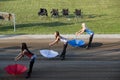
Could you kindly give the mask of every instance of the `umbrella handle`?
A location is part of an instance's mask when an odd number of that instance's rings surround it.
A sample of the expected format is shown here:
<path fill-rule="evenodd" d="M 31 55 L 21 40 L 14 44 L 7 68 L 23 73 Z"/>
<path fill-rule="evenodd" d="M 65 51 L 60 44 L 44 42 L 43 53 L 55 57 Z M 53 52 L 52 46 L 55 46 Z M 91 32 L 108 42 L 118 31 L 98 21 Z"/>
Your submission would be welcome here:
<path fill-rule="evenodd" d="M 75 39 L 77 39 L 79 37 L 75 35 Z"/>
<path fill-rule="evenodd" d="M 14 61 L 15 64 L 17 64 L 17 61 Z"/>
<path fill-rule="evenodd" d="M 51 46 L 49 46 L 48 49 L 51 50 Z"/>
<path fill-rule="evenodd" d="M 14 63 L 16 64 L 18 60 L 17 61 L 14 57 Z"/>
<path fill-rule="evenodd" d="M 49 47 L 40 48 L 43 49 L 51 49 L 51 46 L 47 46 Z"/>

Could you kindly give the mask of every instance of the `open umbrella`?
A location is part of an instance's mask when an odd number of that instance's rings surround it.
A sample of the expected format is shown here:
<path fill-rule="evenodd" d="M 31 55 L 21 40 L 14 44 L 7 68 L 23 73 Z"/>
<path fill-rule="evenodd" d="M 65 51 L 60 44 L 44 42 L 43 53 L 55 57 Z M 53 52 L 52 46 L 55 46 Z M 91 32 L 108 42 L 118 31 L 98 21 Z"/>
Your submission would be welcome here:
<path fill-rule="evenodd" d="M 72 39 L 73 40 L 69 40 L 68 43 L 70 45 L 74 47 L 80 47 L 84 45 L 86 43 L 82 40 Z"/>
<path fill-rule="evenodd" d="M 10 65 L 9 64 L 6 68 L 5 66 L 5 71 L 9 74 L 14 75 L 18 75 L 24 73 L 27 69 L 24 65 L 18 64 L 14 64 Z"/>
<path fill-rule="evenodd" d="M 48 50 L 47 49 L 43 50 L 40 50 L 41 55 L 47 58 L 53 58 L 57 56 L 58 54 L 58 52 L 52 50 Z"/>

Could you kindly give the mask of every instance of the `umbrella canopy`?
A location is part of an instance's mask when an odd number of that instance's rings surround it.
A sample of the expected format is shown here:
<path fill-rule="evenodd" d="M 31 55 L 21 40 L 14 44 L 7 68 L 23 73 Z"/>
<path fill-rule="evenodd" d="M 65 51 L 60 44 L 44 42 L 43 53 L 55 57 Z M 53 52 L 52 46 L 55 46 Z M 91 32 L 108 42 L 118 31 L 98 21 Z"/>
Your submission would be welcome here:
<path fill-rule="evenodd" d="M 9 74 L 14 75 L 18 75 L 24 73 L 27 69 L 24 65 L 18 64 L 14 64 L 10 65 L 9 64 L 6 68 L 5 66 L 5 71 Z"/>
<path fill-rule="evenodd" d="M 53 58 L 57 56 L 58 54 L 58 52 L 52 50 L 48 50 L 47 49 L 43 50 L 40 50 L 41 55 L 47 58 Z"/>
<path fill-rule="evenodd" d="M 69 44 L 74 47 L 80 47 L 84 45 L 86 43 L 82 40 L 72 39 L 74 40 L 69 40 L 68 43 Z"/>

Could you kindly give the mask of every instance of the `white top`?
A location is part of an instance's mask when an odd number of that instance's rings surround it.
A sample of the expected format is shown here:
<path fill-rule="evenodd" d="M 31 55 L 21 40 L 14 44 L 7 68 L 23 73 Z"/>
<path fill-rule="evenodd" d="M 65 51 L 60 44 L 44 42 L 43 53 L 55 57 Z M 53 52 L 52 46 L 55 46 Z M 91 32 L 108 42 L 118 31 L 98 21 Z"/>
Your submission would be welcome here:
<path fill-rule="evenodd" d="M 68 40 L 65 38 L 60 36 L 60 41 L 64 43 L 67 43 Z"/>

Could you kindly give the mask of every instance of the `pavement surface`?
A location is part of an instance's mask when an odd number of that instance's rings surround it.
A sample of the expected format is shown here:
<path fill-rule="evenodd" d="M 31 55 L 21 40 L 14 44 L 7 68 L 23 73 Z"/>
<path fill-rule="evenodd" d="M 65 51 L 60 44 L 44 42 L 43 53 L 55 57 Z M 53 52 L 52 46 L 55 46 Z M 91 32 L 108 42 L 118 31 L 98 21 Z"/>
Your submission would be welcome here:
<path fill-rule="evenodd" d="M 22 42 L 26 42 L 31 52 L 35 53 L 37 55 L 37 59 L 35 63 L 33 69 L 32 77 L 26 80 L 120 80 L 120 35 L 118 34 L 113 35 L 108 34 L 106 35 L 95 35 L 92 45 L 92 46 L 89 50 L 85 49 L 85 47 L 88 42 L 88 36 L 86 35 L 82 35 L 77 39 L 82 39 L 86 42 L 85 46 L 81 47 L 72 47 L 69 45 L 67 49 L 66 58 L 65 60 L 61 61 L 58 55 L 56 58 L 48 59 L 40 55 L 39 50 L 44 49 L 51 49 L 56 51 L 60 54 L 62 50 L 63 44 L 61 42 L 54 46 L 50 48 L 48 46 L 49 43 L 54 40 L 54 36 L 52 35 L 1 35 L 0 38 L 0 80 L 25 80 L 26 72 L 24 74 L 16 76 L 13 76 L 6 73 L 4 69 L 7 65 L 16 63 L 25 65 L 27 68 L 29 65 L 29 59 L 26 57 L 25 57 L 19 61 L 15 62 L 14 59 L 15 55 L 16 57 L 20 51 L 21 44 Z M 73 35 L 62 35 L 70 39 L 75 38 L 75 36 Z"/>

